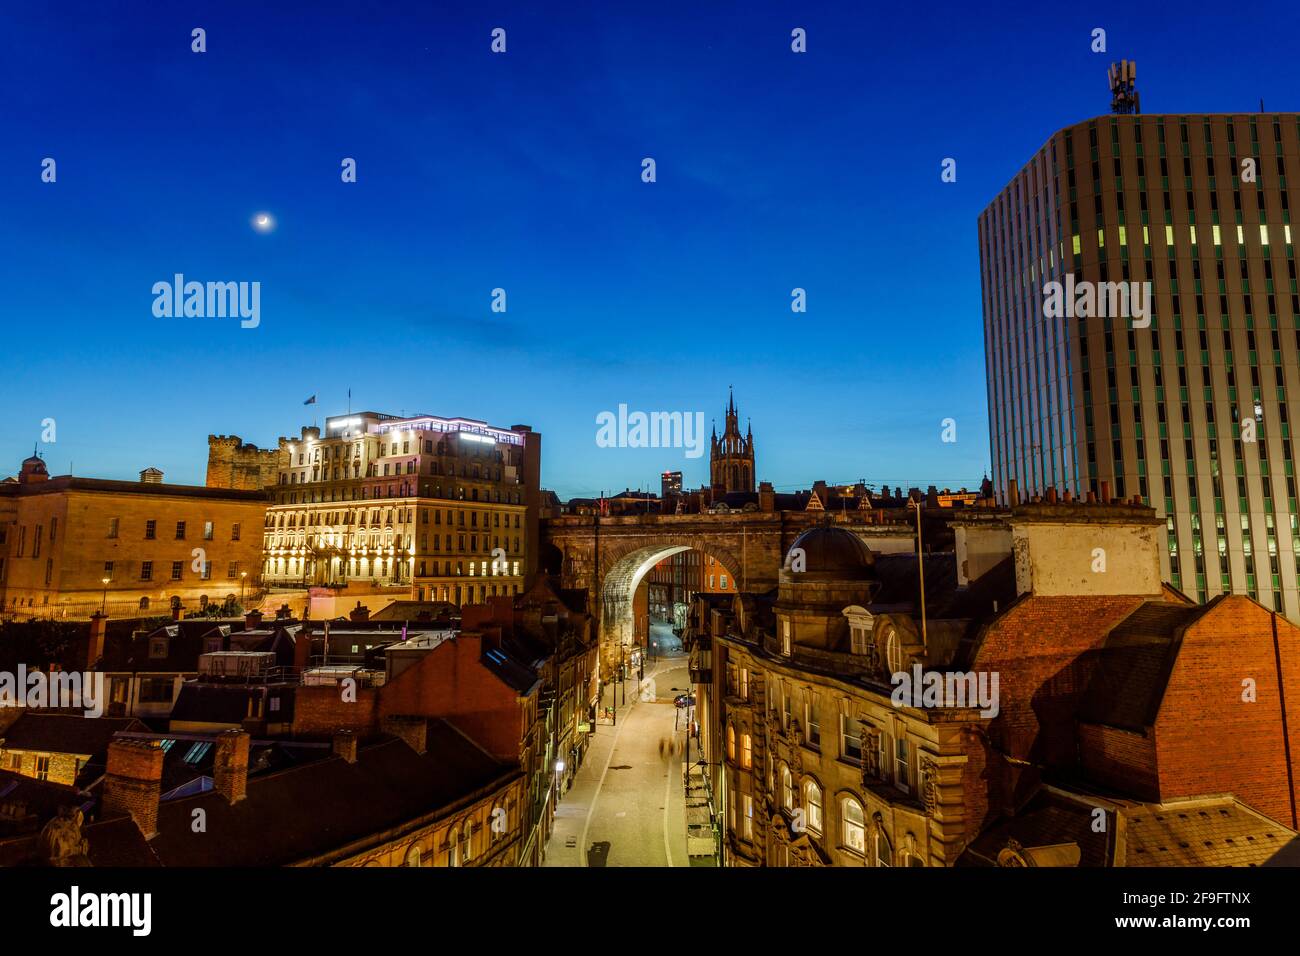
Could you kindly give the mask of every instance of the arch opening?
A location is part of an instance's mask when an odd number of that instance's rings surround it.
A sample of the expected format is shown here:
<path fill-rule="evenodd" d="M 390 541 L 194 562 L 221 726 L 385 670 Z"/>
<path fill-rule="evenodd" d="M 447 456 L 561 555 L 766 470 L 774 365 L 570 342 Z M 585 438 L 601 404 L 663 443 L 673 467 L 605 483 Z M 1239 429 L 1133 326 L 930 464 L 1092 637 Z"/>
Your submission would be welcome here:
<path fill-rule="evenodd" d="M 661 542 L 632 549 L 618 558 L 604 575 L 600 585 L 602 658 L 616 668 L 629 648 L 648 648 L 656 641 L 658 653 L 670 653 L 679 648 L 678 637 L 685 626 L 686 604 L 695 593 L 736 593 L 740 583 L 735 562 L 727 555 L 694 541 Z"/>

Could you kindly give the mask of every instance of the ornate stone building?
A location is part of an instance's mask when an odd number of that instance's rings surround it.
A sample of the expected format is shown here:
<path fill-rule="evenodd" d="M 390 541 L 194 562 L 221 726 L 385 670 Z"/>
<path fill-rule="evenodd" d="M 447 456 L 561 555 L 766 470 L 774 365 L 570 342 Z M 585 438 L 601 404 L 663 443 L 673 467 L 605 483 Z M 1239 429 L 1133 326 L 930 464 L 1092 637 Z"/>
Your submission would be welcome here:
<path fill-rule="evenodd" d="M 724 493 L 755 491 L 754 447 L 751 426 L 745 436 L 741 436 L 738 426 L 738 415 L 733 396 L 729 395 L 729 401 L 725 416 L 725 426 L 722 438 L 718 438 L 715 427 L 711 442 L 710 465 L 710 484 L 716 493 L 719 489 Z"/>
<path fill-rule="evenodd" d="M 420 416 L 405 418 L 370 412 L 327 418 L 324 436 L 318 427 L 304 427 L 298 440 L 281 439 L 281 465 L 264 531 L 264 573 L 267 584 L 288 588 L 338 588 L 353 583 L 401 589 L 417 600 L 480 603 L 492 596 L 520 594 L 536 564 L 539 496 L 540 436 L 525 425 L 502 430 L 477 421 Z"/>
<path fill-rule="evenodd" d="M 776 592 L 697 596 L 686 632 L 701 738 L 727 864 L 767 866 L 1136 865 L 1260 865 L 1296 839 L 1297 788 L 1292 781 L 1288 714 L 1300 705 L 1300 679 L 1293 677 L 1300 628 L 1249 598 L 1232 595 L 1200 607 L 1160 580 L 1159 519 L 1141 504 L 1057 501 L 1054 496 L 1010 509 L 974 508 L 954 518 L 954 549 L 941 553 L 877 553 L 845 527 L 813 527 L 793 542 Z M 1243 693 L 1242 674 L 1254 675 L 1248 686 L 1278 688 L 1277 694 Z M 1205 747 L 1206 725 L 1232 747 Z"/>

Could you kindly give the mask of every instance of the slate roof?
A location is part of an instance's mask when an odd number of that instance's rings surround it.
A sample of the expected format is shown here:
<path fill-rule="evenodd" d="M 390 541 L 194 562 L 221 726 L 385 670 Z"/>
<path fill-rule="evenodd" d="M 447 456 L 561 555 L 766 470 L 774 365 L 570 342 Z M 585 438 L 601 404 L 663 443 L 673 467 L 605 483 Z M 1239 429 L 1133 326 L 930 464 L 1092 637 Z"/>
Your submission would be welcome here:
<path fill-rule="evenodd" d="M 1126 866 L 1257 866 L 1268 862 L 1285 847 L 1296 848 L 1297 833 L 1230 797 L 1218 797 L 1209 799 L 1176 801 L 1164 804 L 1149 804 L 1126 811 L 1127 841 Z"/>
<path fill-rule="evenodd" d="M 197 673 L 199 656 L 205 652 L 207 639 L 220 636 L 224 650 L 231 636 L 231 624 L 215 624 L 206 620 L 183 620 L 168 624 L 150 631 L 137 631 L 128 635 L 110 633 L 106 636 L 104 652 L 97 669 L 106 672 Z M 167 654 L 159 658 L 151 657 L 150 650 L 155 638 L 166 637 Z"/>
<path fill-rule="evenodd" d="M 23 714 L 3 735 L 4 748 L 38 752 L 106 756 L 108 746 L 114 734 L 120 731 L 147 731 L 147 727 L 138 719 L 130 717 L 107 717 L 91 718 L 78 715 L 27 712 Z"/>
<path fill-rule="evenodd" d="M 499 763 L 442 720 L 429 720 L 426 754 L 417 754 L 404 742 L 393 737 L 358 747 L 356 764 L 335 755 L 287 769 L 249 777 L 245 799 L 232 806 L 215 790 L 161 803 L 157 835 L 148 845 L 162 866 L 286 866 L 319 856 L 452 805 L 479 792 L 499 787 L 521 773 L 518 768 Z M 100 832 L 87 828 L 92 860 L 138 852 L 138 830 L 133 827 Z M 206 812 L 208 833 L 194 833 L 191 824 L 195 808 Z"/>
<path fill-rule="evenodd" d="M 1256 811 L 1229 795 L 1215 795 L 1171 801 L 1162 804 L 1125 800 L 1107 800 L 1053 788 L 1041 788 L 1016 816 L 996 822 L 974 839 L 959 861 L 960 865 L 995 865 L 997 856 L 1012 838 L 1026 848 L 1075 843 L 1081 851 L 1080 866 L 1116 866 L 1115 833 L 1124 832 L 1121 865 L 1195 867 L 1256 866 L 1270 863 L 1280 852 L 1293 853 L 1300 849 L 1300 834 Z M 1112 824 L 1102 833 L 1093 832 L 1093 810 L 1098 806 L 1106 808 Z M 1122 827 L 1114 825 L 1115 814 L 1123 818 Z"/>

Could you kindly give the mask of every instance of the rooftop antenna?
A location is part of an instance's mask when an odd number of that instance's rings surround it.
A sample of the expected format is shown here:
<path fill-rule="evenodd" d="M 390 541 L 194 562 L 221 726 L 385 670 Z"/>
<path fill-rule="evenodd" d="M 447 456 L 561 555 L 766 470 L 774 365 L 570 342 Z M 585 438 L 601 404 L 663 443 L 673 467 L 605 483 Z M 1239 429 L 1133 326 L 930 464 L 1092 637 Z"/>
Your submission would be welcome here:
<path fill-rule="evenodd" d="M 1117 64 L 1112 63 L 1108 70 L 1109 83 L 1112 94 L 1111 112 L 1121 115 L 1140 114 L 1140 96 L 1135 88 L 1136 72 L 1135 61 L 1123 60 Z"/>

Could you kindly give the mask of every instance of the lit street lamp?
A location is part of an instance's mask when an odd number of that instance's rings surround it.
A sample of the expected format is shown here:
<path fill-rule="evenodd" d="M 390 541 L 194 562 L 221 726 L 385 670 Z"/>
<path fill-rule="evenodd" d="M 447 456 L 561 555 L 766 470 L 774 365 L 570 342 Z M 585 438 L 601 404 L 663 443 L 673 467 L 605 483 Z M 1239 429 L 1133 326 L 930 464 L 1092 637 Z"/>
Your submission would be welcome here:
<path fill-rule="evenodd" d="M 241 588 L 240 603 L 241 609 L 246 610 L 245 605 L 245 588 L 247 575 L 246 571 L 240 571 L 241 583 Z"/>
<path fill-rule="evenodd" d="M 106 615 L 106 601 L 107 587 L 111 578 L 105 577 L 101 579 L 101 581 L 104 587 L 101 608 L 101 615 Z"/>

